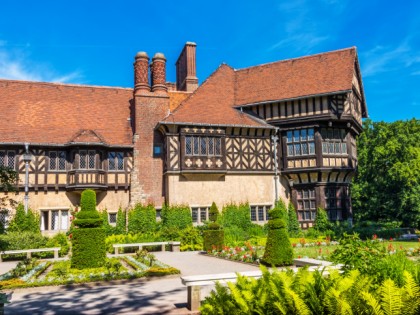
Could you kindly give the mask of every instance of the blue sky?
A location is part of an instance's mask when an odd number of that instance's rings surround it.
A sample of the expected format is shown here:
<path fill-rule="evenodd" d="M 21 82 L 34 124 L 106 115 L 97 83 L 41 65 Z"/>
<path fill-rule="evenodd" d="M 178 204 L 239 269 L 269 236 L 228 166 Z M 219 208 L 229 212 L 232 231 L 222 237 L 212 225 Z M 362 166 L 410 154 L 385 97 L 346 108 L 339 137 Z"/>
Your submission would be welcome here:
<path fill-rule="evenodd" d="M 374 120 L 392 121 L 401 119 L 420 118 L 420 33 L 420 1 L 411 0 L 395 1 L 300 0 L 292 1 L 196 1 L 145 1 L 141 0 L 97 1 L 19 1 L 3 0 L 0 9 L 0 78 L 128 87 L 133 87 L 133 72 L 132 65 L 136 51 L 146 51 L 151 57 L 157 52 L 163 52 L 168 60 L 167 81 L 175 81 L 175 62 L 185 42 L 192 41 L 197 42 L 197 71 L 200 81 L 204 80 L 223 62 L 238 68 L 353 46 L 357 46 L 370 118 Z"/>

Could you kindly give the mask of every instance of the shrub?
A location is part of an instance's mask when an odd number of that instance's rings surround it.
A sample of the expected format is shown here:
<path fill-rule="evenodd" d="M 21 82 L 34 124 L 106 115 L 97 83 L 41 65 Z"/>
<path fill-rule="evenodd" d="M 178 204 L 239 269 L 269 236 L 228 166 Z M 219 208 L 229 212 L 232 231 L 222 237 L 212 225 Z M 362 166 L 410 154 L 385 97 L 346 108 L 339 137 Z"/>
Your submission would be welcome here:
<path fill-rule="evenodd" d="M 174 228 L 182 230 L 188 227 L 192 226 L 192 218 L 189 206 L 185 205 L 174 205 L 170 206 L 165 204 L 162 209 L 161 214 L 162 224 L 164 228 Z"/>
<path fill-rule="evenodd" d="M 206 251 L 210 251 L 214 248 L 218 250 L 222 249 L 224 245 L 224 232 L 219 224 L 215 222 L 210 222 L 212 223 L 208 224 L 207 228 L 208 229 L 203 232 L 204 239 L 203 244 L 203 249 Z"/>
<path fill-rule="evenodd" d="M 297 216 L 296 211 L 292 203 L 293 202 L 289 202 L 288 211 L 288 230 L 289 236 L 293 237 L 297 237 L 301 236 L 302 232 L 298 220 Z"/>
<path fill-rule="evenodd" d="M 236 246 L 241 244 L 246 240 L 248 239 L 248 232 L 244 230 L 239 227 L 233 226 L 231 226 L 227 228 L 222 229 L 224 230 L 224 235 L 225 245 L 232 246 Z"/>
<path fill-rule="evenodd" d="M 102 220 L 102 226 L 104 230 L 106 235 L 111 235 L 115 233 L 115 228 L 111 225 L 109 223 L 109 215 L 107 210 L 105 209 L 99 212 L 99 213 Z"/>
<path fill-rule="evenodd" d="M 24 232 L 9 232 L 6 234 L 0 236 L 0 244 L 2 243 L 4 247 L 2 250 L 11 250 L 28 249 L 32 249 L 43 248 L 47 247 L 48 238 L 41 235 L 38 231 L 37 233 L 22 231 Z"/>
<path fill-rule="evenodd" d="M 152 232 L 156 230 L 156 211 L 153 205 L 150 204 L 146 206 L 140 204 L 136 204 L 134 208 L 128 212 L 128 233 L 145 233 Z"/>
<path fill-rule="evenodd" d="M 115 234 L 122 234 L 126 233 L 126 211 L 123 211 L 121 207 L 120 207 L 117 214 L 117 220 L 115 230 Z"/>
<path fill-rule="evenodd" d="M 102 220 L 98 212 L 95 207 L 96 203 L 96 196 L 94 190 L 86 190 L 82 192 L 81 199 L 81 210 L 77 214 L 77 218 L 74 222 L 75 227 L 72 232 L 72 253 L 71 264 L 72 268 L 77 268 L 82 269 L 99 267 L 104 265 L 106 257 L 105 236 L 106 238 L 105 231 L 102 227 Z"/>
<path fill-rule="evenodd" d="M 284 220 L 284 204 L 278 203 L 274 209 L 270 210 L 269 214 L 269 218 L 268 227 L 269 228 L 265 250 L 262 260 L 263 264 L 271 266 L 278 266 L 291 265 L 293 262 L 293 249 L 288 236 L 286 224 Z"/>
<path fill-rule="evenodd" d="M 59 254 L 62 256 L 66 255 L 69 251 L 70 245 L 66 235 L 63 233 L 59 233 L 53 236 L 54 237 L 49 238 L 46 244 L 46 247 L 61 247 Z"/>
<path fill-rule="evenodd" d="M 331 225 L 329 221 L 328 216 L 325 210 L 319 207 L 317 210 L 317 214 L 314 223 L 314 229 L 320 232 L 324 232 L 330 229 Z"/>
<path fill-rule="evenodd" d="M 209 210 L 209 221 L 214 222 L 216 222 L 218 218 L 219 214 L 219 211 L 215 203 L 216 202 L 213 202 Z"/>
<path fill-rule="evenodd" d="M 25 214 L 24 206 L 23 204 L 19 204 L 16 209 L 16 212 L 9 225 L 8 231 L 13 232 L 24 232 L 22 231 L 36 233 L 40 234 L 39 221 L 39 215 L 35 213 L 30 209 Z"/>
<path fill-rule="evenodd" d="M 222 215 L 220 217 L 220 224 L 225 228 L 235 226 L 244 230 L 250 227 L 251 223 L 249 204 L 248 203 L 244 204 L 240 204 L 239 206 L 234 204 L 229 204 L 224 206 L 222 211 Z"/>
<path fill-rule="evenodd" d="M 186 250 L 201 250 L 203 247 L 203 238 L 200 232 L 197 228 L 193 227 L 189 227 L 183 230 L 182 230 L 180 234 L 181 250 L 185 251 Z"/>

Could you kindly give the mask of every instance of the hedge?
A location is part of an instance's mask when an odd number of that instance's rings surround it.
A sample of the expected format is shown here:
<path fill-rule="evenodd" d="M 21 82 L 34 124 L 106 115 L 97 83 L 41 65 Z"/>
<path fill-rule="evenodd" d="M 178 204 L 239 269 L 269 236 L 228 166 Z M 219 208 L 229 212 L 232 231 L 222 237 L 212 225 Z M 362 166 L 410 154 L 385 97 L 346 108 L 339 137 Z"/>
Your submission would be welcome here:
<path fill-rule="evenodd" d="M 184 229 L 188 227 L 192 226 L 192 218 L 189 206 L 187 205 L 174 205 L 170 206 L 165 204 L 162 209 L 161 214 L 162 224 L 164 228 L 169 228 Z"/>
<path fill-rule="evenodd" d="M 250 210 L 249 203 L 241 204 L 239 206 L 235 204 L 229 204 L 224 206 L 219 221 L 223 227 L 228 227 L 235 226 L 240 228 L 244 230 L 248 229 L 251 225 Z"/>
<path fill-rule="evenodd" d="M 151 232 L 155 231 L 157 226 L 156 219 L 156 210 L 153 205 L 150 204 L 146 206 L 140 204 L 136 204 L 136 205 L 128 214 L 128 233 L 144 233 Z"/>
<path fill-rule="evenodd" d="M 100 267 L 104 265 L 106 259 L 105 236 L 105 232 L 103 228 L 99 227 L 100 228 L 82 228 L 74 229 L 72 235 L 72 250 L 71 267 L 78 269 L 93 268 Z"/>

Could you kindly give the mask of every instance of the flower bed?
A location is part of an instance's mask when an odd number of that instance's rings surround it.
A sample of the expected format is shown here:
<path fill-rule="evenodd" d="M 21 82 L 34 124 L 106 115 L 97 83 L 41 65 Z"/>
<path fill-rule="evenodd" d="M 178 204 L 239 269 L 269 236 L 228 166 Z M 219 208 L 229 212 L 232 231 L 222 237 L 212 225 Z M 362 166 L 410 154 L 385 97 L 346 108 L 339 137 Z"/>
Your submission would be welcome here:
<path fill-rule="evenodd" d="M 13 270 L 4 275 L 0 276 L 0 286 L 4 289 L 44 286 L 59 285 L 75 284 L 100 281 L 105 281 L 125 279 L 133 279 L 150 276 L 162 276 L 174 274 L 180 274 L 179 270 L 166 265 L 160 262 L 156 261 L 150 266 L 140 262 L 130 256 L 123 256 L 121 257 L 108 259 L 104 267 L 83 269 L 82 270 L 70 268 L 70 261 L 50 262 L 44 262 L 37 264 L 23 276 L 15 277 Z M 120 259 L 124 260 L 133 270 L 128 270 L 121 264 Z M 48 269 L 51 264 L 52 268 Z"/>

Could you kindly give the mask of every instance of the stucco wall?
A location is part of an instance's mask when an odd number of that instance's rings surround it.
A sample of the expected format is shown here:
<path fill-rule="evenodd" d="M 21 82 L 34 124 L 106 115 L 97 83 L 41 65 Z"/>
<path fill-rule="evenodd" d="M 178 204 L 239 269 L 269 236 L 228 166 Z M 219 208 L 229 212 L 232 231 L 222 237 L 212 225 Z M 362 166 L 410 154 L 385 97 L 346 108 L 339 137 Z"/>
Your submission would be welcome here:
<path fill-rule="evenodd" d="M 56 192 L 50 191 L 45 193 L 41 192 L 36 193 L 31 191 L 29 194 L 29 207 L 34 210 L 38 211 L 41 209 L 56 208 L 66 209 L 78 206 L 80 202 L 80 192 L 68 192 L 62 191 Z M 120 206 L 123 208 L 127 207 L 129 203 L 129 192 L 121 191 L 107 191 L 103 192 L 97 192 L 97 210 L 106 209 L 112 212 L 116 212 Z M 23 202 L 25 193 L 21 192 L 18 194 L 9 194 L 8 196 L 19 202 Z M 6 208 L 10 208 L 6 206 Z"/>
<path fill-rule="evenodd" d="M 175 174 L 167 175 L 166 182 L 168 195 L 166 200 L 171 204 L 179 204 L 184 203 L 196 206 L 203 206 L 210 205 L 213 201 L 220 207 L 227 203 L 232 202 L 236 203 L 245 202 L 252 204 L 273 204 L 275 199 L 274 184 L 274 176 L 270 174 L 242 175 L 231 174 L 222 176 L 221 175 L 201 174 L 181 175 Z M 286 197 L 284 188 L 279 184 L 279 195 L 283 200 Z"/>

